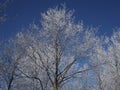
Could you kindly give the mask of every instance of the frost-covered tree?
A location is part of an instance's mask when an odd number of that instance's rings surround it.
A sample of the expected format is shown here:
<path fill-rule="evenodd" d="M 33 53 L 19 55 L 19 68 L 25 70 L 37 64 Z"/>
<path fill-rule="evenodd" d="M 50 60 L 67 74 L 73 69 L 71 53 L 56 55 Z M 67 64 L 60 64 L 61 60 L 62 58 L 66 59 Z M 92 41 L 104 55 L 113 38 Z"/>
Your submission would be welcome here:
<path fill-rule="evenodd" d="M 90 59 L 91 57 L 91 62 L 89 63 L 93 66 L 95 66 L 97 67 L 92 69 L 94 70 L 92 71 L 94 75 L 93 76 L 94 79 L 96 83 L 95 86 L 96 90 L 105 90 L 104 87 L 103 82 L 104 84 L 103 75 L 104 69 L 107 64 L 108 64 L 107 59 L 108 59 L 107 54 L 107 37 L 105 38 L 106 37 L 102 38 L 104 37 L 100 38 L 98 37 L 94 39 L 94 44 L 93 45 L 92 52 L 90 52 L 91 54 Z"/>
<path fill-rule="evenodd" d="M 27 28 L 26 31 L 20 32 L 16 35 L 16 37 L 10 40 L 6 44 L 1 44 L 0 50 L 0 90 L 119 90 L 120 86 L 120 31 L 114 32 L 111 37 L 103 36 L 97 36 L 96 32 L 97 28 L 85 27 L 82 22 L 75 20 L 74 11 L 66 9 L 64 5 L 61 7 L 57 7 L 48 9 L 47 11 L 41 14 L 40 24 L 30 24 L 30 27 Z"/>
<path fill-rule="evenodd" d="M 118 28 L 118 31 L 113 33 L 113 34 L 110 39 L 108 47 L 108 49 L 106 50 L 108 54 L 106 59 L 108 62 L 108 63 L 105 67 L 103 75 L 104 75 L 104 78 L 105 82 L 104 80 L 105 84 L 105 90 L 107 89 L 112 90 L 119 90 L 120 88 L 120 63 L 119 65 L 120 61 L 120 32 Z"/>
<path fill-rule="evenodd" d="M 10 40 L 10 41 L 3 43 L 2 44 L 0 48 L 1 52 L 0 50 L 0 90 L 13 90 L 14 88 L 14 80 L 16 79 L 17 75 L 18 62 L 21 57 L 21 55 L 20 55 L 21 53 L 17 53 L 19 49 L 17 48 L 14 42 L 15 41 Z"/>
<path fill-rule="evenodd" d="M 98 89 L 96 90 L 118 90 L 120 89 L 119 85 L 120 87 L 120 81 L 119 83 L 120 79 L 119 74 L 120 73 L 119 66 L 120 60 L 119 62 L 120 54 L 120 33 L 118 28 L 118 31 L 113 33 L 113 34 L 110 38 L 105 36 L 105 38 L 101 38 L 101 39 L 99 38 L 95 40 L 98 40 L 94 42 L 96 42 L 94 45 L 93 52 L 90 53 L 92 53 L 91 58 L 92 61 L 91 62 L 92 65 L 97 65 L 97 68 L 93 69 L 94 73 L 95 71 L 94 78 L 96 78 L 97 85 Z"/>
<path fill-rule="evenodd" d="M 25 33 L 23 32 L 24 33 L 21 32 L 17 34 L 17 39 L 18 44 L 23 50 L 24 56 L 20 61 L 20 69 L 19 69 L 25 78 L 26 77 L 32 79 L 35 87 L 36 89 L 45 90 L 60 90 L 67 85 L 72 82 L 76 80 L 74 79 L 82 76 L 79 74 L 86 71 L 86 69 L 81 69 L 81 68 L 80 64 L 86 60 L 88 59 L 91 45 L 90 38 L 92 32 L 88 28 L 84 28 L 84 26 L 82 22 L 77 23 L 74 21 L 73 12 L 72 10 L 67 10 L 64 6 L 60 8 L 58 7 L 51 9 L 50 9 L 46 12 L 41 14 L 41 27 L 40 27 L 35 24 L 31 25 L 30 30 Z"/>

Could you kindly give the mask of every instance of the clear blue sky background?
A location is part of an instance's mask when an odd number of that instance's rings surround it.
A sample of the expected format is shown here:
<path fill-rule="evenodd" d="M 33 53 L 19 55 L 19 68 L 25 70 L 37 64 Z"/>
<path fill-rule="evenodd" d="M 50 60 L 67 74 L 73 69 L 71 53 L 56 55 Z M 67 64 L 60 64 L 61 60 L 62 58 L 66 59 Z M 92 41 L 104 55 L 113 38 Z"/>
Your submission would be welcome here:
<path fill-rule="evenodd" d="M 37 22 L 39 22 L 40 18 L 40 13 L 42 12 L 46 12 L 48 8 L 50 8 L 54 7 L 63 3 L 66 3 L 66 5 L 68 9 L 73 9 L 75 10 L 75 14 L 74 15 L 76 18 L 76 20 L 83 20 L 84 24 L 87 26 L 93 26 L 95 27 L 100 26 L 100 34 L 102 34 L 106 33 L 106 35 L 110 35 L 112 34 L 112 30 L 117 27 L 120 27 L 120 0 L 13 0 L 13 2 L 9 4 L 7 8 L 6 7 L 6 12 L 5 12 L 7 16 L 8 20 L 4 23 L 0 25 L 0 38 L 4 39 L 8 39 L 10 37 L 15 36 L 16 33 L 22 30 L 20 29 L 23 28 L 28 27 L 28 25 L 34 21 Z"/>

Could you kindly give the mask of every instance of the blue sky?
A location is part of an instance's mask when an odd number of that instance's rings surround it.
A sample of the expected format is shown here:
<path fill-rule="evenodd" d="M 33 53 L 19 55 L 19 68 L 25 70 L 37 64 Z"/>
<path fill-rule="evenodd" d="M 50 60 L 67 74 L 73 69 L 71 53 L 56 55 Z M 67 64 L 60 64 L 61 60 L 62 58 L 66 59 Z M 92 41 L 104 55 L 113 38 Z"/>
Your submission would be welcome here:
<path fill-rule="evenodd" d="M 105 33 L 106 35 L 110 35 L 112 34 L 112 30 L 117 27 L 120 27 L 120 0 L 13 0 L 11 4 L 10 2 L 7 8 L 5 13 L 7 16 L 7 21 L 4 23 L 0 25 L 0 38 L 4 39 L 8 39 L 10 37 L 14 37 L 17 32 L 21 31 L 22 27 L 23 28 L 29 27 L 27 26 L 34 21 L 35 22 L 39 22 L 40 20 L 40 13 L 42 12 L 46 12 L 48 8 L 50 8 L 54 7 L 63 3 L 66 3 L 67 8 L 71 10 L 72 9 L 76 10 L 75 11 L 74 15 L 76 18 L 76 22 L 78 19 L 78 21 L 82 20 L 86 26 L 91 26 L 95 27 L 99 26 L 100 28 L 100 33 L 101 35 Z"/>

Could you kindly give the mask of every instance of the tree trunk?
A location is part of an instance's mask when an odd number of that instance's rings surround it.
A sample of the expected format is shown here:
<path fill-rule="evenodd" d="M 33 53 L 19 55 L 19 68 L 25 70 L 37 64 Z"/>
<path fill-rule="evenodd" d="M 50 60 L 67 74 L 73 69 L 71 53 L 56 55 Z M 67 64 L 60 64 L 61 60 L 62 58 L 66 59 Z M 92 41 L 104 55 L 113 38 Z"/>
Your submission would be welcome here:
<path fill-rule="evenodd" d="M 11 90 L 11 85 L 13 80 L 13 76 L 12 76 L 8 85 L 8 90 Z"/>

